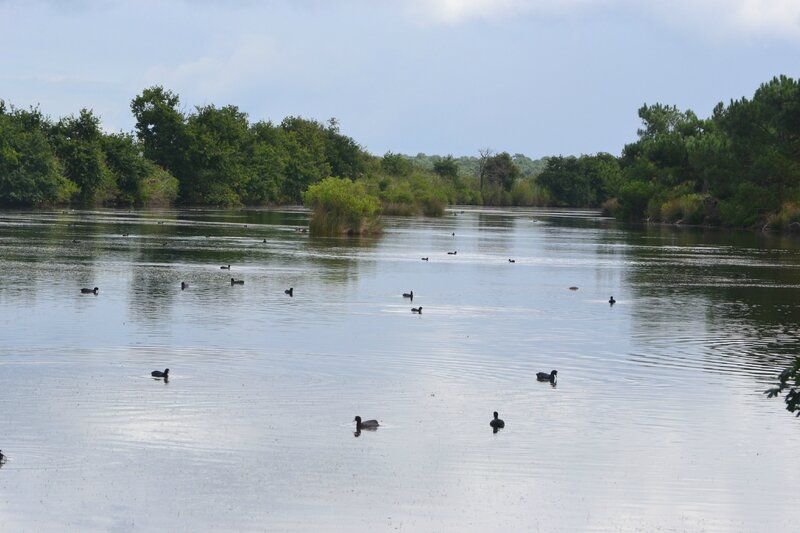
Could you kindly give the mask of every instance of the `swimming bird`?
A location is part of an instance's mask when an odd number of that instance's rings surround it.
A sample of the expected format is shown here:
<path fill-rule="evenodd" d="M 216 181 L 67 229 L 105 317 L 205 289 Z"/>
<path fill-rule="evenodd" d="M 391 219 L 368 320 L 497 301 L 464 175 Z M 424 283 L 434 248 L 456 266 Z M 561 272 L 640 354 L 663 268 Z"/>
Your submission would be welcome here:
<path fill-rule="evenodd" d="M 0 450 L 0 464 L 2 464 L 6 462 L 6 457 L 2 452 L 2 450 Z"/>
<path fill-rule="evenodd" d="M 236 280 L 233 278 L 231 278 L 231 285 L 244 285 L 244 280 Z"/>
<path fill-rule="evenodd" d="M 456 255 L 457 253 L 457 251 L 453 251 L 451 252 L 447 252 L 448 255 Z"/>
<path fill-rule="evenodd" d="M 422 257 L 421 260 L 425 261 L 429 261 L 429 258 L 427 257 Z"/>
<path fill-rule="evenodd" d="M 552 370 L 551 373 L 539 372 L 537 374 L 537 380 L 540 381 L 548 381 L 552 383 L 555 382 L 557 374 L 557 370 Z"/>
<path fill-rule="evenodd" d="M 184 290 L 189 287 L 189 284 L 185 282 L 181 282 L 181 289 Z"/>
<path fill-rule="evenodd" d="M 151 376 L 154 377 L 159 378 L 163 378 L 168 379 L 169 375 L 169 369 L 167 368 L 162 372 L 157 370 L 151 372 Z"/>
<path fill-rule="evenodd" d="M 380 425 L 378 421 L 373 419 L 371 420 L 367 420 L 362 422 L 361 416 L 355 416 L 354 420 L 356 423 L 356 430 L 359 431 L 363 429 L 373 430 L 378 428 Z"/>
<path fill-rule="evenodd" d="M 490 422 L 490 426 L 496 430 L 497 429 L 504 428 L 505 424 L 503 420 L 498 418 L 498 412 L 495 411 L 493 414 L 493 418 Z"/>
<path fill-rule="evenodd" d="M 220 266 L 220 269 L 230 270 L 231 269 L 231 265 L 230 264 L 226 266 Z"/>
<path fill-rule="evenodd" d="M 411 309 L 412 313 L 422 314 L 422 306 L 419 306 L 421 307 Z"/>
<path fill-rule="evenodd" d="M 616 301 L 612 295 L 609 299 L 608 303 L 612 306 L 616 303 Z"/>
<path fill-rule="evenodd" d="M 413 302 L 413 290 L 408 293 L 404 293 L 401 295 L 405 298 L 410 298 Z"/>
<path fill-rule="evenodd" d="M 293 287 L 290 287 L 290 288 L 283 292 L 291 297 L 293 297 Z"/>
<path fill-rule="evenodd" d="M 576 291 L 580 289 L 576 286 L 571 286 L 570 288 L 569 286 L 569 290 L 574 291 Z"/>
<path fill-rule="evenodd" d="M 510 258 L 508 260 L 509 263 L 515 263 L 515 260 Z"/>
<path fill-rule="evenodd" d="M 85 288 L 81 288 L 81 293 L 84 294 L 89 294 L 93 293 L 93 294 L 97 295 L 99 290 L 98 287 L 94 287 L 93 289 Z"/>

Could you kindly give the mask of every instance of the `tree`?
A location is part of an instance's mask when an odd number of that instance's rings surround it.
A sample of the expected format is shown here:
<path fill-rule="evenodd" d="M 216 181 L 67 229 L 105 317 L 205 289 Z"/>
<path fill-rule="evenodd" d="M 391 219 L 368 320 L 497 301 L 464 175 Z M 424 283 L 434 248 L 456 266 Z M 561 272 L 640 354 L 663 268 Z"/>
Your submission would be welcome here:
<path fill-rule="evenodd" d="M 102 136 L 102 146 L 105 156 L 106 163 L 112 175 L 118 191 L 115 202 L 122 205 L 169 205 L 176 199 L 178 184 L 176 178 L 147 159 L 142 156 L 140 146 L 130 134 L 121 133 Z"/>
<path fill-rule="evenodd" d="M 72 115 L 61 119 L 50 130 L 50 140 L 61 163 L 65 176 L 79 187 L 78 200 L 84 204 L 93 204 L 102 190 L 110 191 L 114 186 L 113 178 L 107 165 L 102 144 L 103 135 L 99 126 L 99 119 L 91 111 L 83 108 L 77 117 Z"/>
<path fill-rule="evenodd" d="M 344 177 L 354 180 L 362 174 L 365 165 L 363 149 L 351 138 L 341 134 L 339 131 L 339 126 L 338 122 L 335 118 L 331 118 L 328 122 L 328 127 L 324 128 L 325 140 L 325 151 L 327 162 L 330 164 L 332 176 Z"/>
<path fill-rule="evenodd" d="M 285 139 L 288 156 L 282 192 L 285 199 L 294 202 L 302 202 L 302 193 L 311 185 L 331 175 L 332 169 L 326 157 L 326 137 L 323 126 L 315 121 L 291 116 L 282 120 L 281 127 L 286 135 Z"/>
<path fill-rule="evenodd" d="M 413 164 L 406 156 L 399 154 L 395 154 L 391 152 L 387 152 L 383 157 L 381 161 L 381 167 L 383 171 L 392 176 L 407 176 L 411 174 L 413 170 Z"/>
<path fill-rule="evenodd" d="M 0 99 L 0 178 L 0 204 L 17 206 L 39 206 L 66 200 L 78 188 L 61 174 L 59 164 L 43 128 L 45 124 L 40 113 L 36 108 L 29 111 L 7 110 L 4 103 Z"/>
<path fill-rule="evenodd" d="M 459 170 L 458 165 L 451 154 L 434 162 L 433 167 L 434 172 L 443 178 L 447 178 L 456 183 L 458 180 Z"/>
<path fill-rule="evenodd" d="M 235 205 L 240 203 L 249 177 L 245 159 L 251 140 L 247 115 L 234 106 L 217 107 L 210 105 L 197 108 L 195 113 L 189 116 L 186 130 L 188 141 L 187 156 L 189 173 L 183 177 L 184 193 L 183 200 L 192 203 L 208 203 L 220 205 Z"/>
<path fill-rule="evenodd" d="M 479 150 L 478 168 L 479 186 L 479 190 L 483 192 L 484 181 L 485 175 L 486 165 L 489 159 L 494 153 L 492 149 L 487 147 Z"/>
<path fill-rule="evenodd" d="M 187 167 L 187 158 L 188 140 L 186 120 L 184 116 L 177 108 L 180 101 L 179 96 L 160 86 L 154 86 L 144 90 L 142 94 L 134 98 L 131 103 L 131 109 L 136 121 L 135 132 L 143 147 L 144 156 L 166 169 L 181 181 L 181 197 L 188 196 Z"/>
<path fill-rule="evenodd" d="M 784 370 L 779 376 L 778 384 L 774 387 L 764 392 L 771 398 L 786 393 L 785 400 L 787 410 L 796 414 L 800 418 L 800 356 L 794 360 L 792 365 Z"/>
<path fill-rule="evenodd" d="M 520 170 L 513 162 L 512 158 L 508 152 L 504 152 L 487 158 L 483 165 L 482 173 L 486 178 L 489 183 L 499 186 L 506 191 L 511 191 L 515 181 L 521 176 Z"/>

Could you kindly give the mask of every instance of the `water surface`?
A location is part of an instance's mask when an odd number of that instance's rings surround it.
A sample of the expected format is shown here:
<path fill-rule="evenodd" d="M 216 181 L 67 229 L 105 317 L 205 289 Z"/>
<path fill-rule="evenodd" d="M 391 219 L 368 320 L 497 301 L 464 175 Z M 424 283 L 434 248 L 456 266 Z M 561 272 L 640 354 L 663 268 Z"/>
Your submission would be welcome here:
<path fill-rule="evenodd" d="M 623 228 L 590 212 L 458 209 L 439 219 L 387 219 L 385 236 L 368 239 L 316 239 L 303 232 L 308 216 L 303 210 L 0 212 L 0 447 L 9 459 L 0 469 L 0 531 L 744 531 L 791 530 L 797 521 L 787 496 L 800 489 L 793 466 L 800 444 L 800 425 L 779 402 L 761 394 L 798 351 L 800 248 L 796 241 L 769 235 L 667 227 Z M 381 429 L 354 437 L 354 415 L 381 420 Z M 535 372 L 558 369 L 557 387 L 535 381 Z M 507 427 L 494 435 L 488 423 L 496 409 Z M 169 383 L 150 378 L 150 370 L 170 367 Z M 81 295 L 79 288 L 98 286 L 99 295 Z M 413 304 L 400 295 L 413 289 Z M 246 283 L 231 287 L 231 276 Z"/>

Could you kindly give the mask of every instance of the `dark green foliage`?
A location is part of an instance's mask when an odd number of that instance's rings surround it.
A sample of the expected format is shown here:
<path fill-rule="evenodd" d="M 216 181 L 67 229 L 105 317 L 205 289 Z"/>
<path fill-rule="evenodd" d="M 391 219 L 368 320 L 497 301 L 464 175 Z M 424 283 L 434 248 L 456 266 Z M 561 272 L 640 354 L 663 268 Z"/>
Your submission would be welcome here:
<path fill-rule="evenodd" d="M 434 161 L 433 166 L 433 171 L 442 178 L 447 178 L 451 180 L 456 184 L 459 176 L 459 170 L 458 165 L 452 155 L 449 155 L 444 158 Z"/>
<path fill-rule="evenodd" d="M 179 96 L 159 86 L 155 86 L 145 90 L 131 102 L 131 109 L 136 121 L 135 132 L 143 147 L 144 156 L 170 172 L 181 180 L 181 195 L 189 195 L 188 184 L 187 152 L 189 143 L 185 116 L 178 110 Z"/>
<path fill-rule="evenodd" d="M 785 401 L 787 410 L 796 414 L 796 416 L 800 416 L 800 356 L 794 360 L 791 366 L 785 369 L 778 377 L 778 382 L 776 386 L 764 392 L 771 398 L 785 393 Z"/>
<path fill-rule="evenodd" d="M 483 176 L 488 184 L 501 187 L 505 192 L 510 192 L 516 180 L 521 176 L 521 172 L 507 152 L 504 152 L 487 158 L 483 168 Z"/>
<path fill-rule="evenodd" d="M 381 167 L 384 172 L 392 176 L 406 176 L 410 175 L 414 168 L 412 162 L 407 157 L 400 154 L 394 154 L 390 152 L 387 152 L 381 161 Z"/>
<path fill-rule="evenodd" d="M 750 100 L 745 98 L 716 106 L 710 119 L 700 119 L 692 112 L 661 104 L 644 105 L 637 111 L 642 122 L 637 141 L 624 146 L 620 158 L 607 154 L 550 157 L 537 160 L 484 148 L 477 157 L 407 156 L 388 152 L 382 157 L 371 156 L 350 138 L 340 134 L 336 118 L 324 123 L 290 115 L 278 125 L 266 122 L 249 123 L 247 115 L 234 106 L 201 106 L 186 115 L 180 108 L 179 96 L 157 85 L 145 90 L 130 103 L 136 123 L 135 136 L 104 133 L 90 109 L 52 123 L 36 109 L 21 112 L 0 103 L 0 202 L 12 205 L 38 205 L 72 201 L 90 205 L 166 205 L 174 201 L 176 185 L 182 203 L 221 205 L 299 203 L 305 190 L 331 175 L 359 182 L 381 200 L 385 212 L 400 214 L 441 214 L 447 204 L 603 206 L 604 210 L 629 221 L 654 220 L 692 224 L 724 224 L 786 228 L 798 219 L 793 206 L 800 205 L 800 83 L 783 75 L 761 86 Z"/>
<path fill-rule="evenodd" d="M 67 199 L 76 187 L 61 174 L 57 158 L 44 130 L 46 123 L 37 109 L 26 111 L 10 110 L 6 108 L 4 102 L 0 99 L 0 204 L 16 206 L 37 206 L 51 204 Z"/>
<path fill-rule="evenodd" d="M 90 110 L 82 109 L 77 117 L 71 116 L 59 120 L 50 130 L 50 141 L 61 164 L 65 176 L 79 187 L 77 198 L 80 203 L 90 205 L 94 203 L 98 195 L 105 197 L 113 187 L 111 172 L 106 164 L 102 141 L 103 135 L 99 126 L 99 120 Z"/>

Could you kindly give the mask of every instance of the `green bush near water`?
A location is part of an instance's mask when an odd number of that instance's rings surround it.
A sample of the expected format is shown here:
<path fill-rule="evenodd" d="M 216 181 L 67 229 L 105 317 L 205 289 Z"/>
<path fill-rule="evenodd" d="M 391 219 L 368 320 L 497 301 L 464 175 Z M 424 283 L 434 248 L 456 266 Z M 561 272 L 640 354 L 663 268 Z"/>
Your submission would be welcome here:
<path fill-rule="evenodd" d="M 363 184 L 341 178 L 329 177 L 316 184 L 310 186 L 303 196 L 304 205 L 312 209 L 313 213 L 310 222 L 310 230 L 313 235 L 361 235 L 378 233 L 382 230 L 379 217 L 380 209 L 380 203 L 376 197 L 368 194 Z"/>

